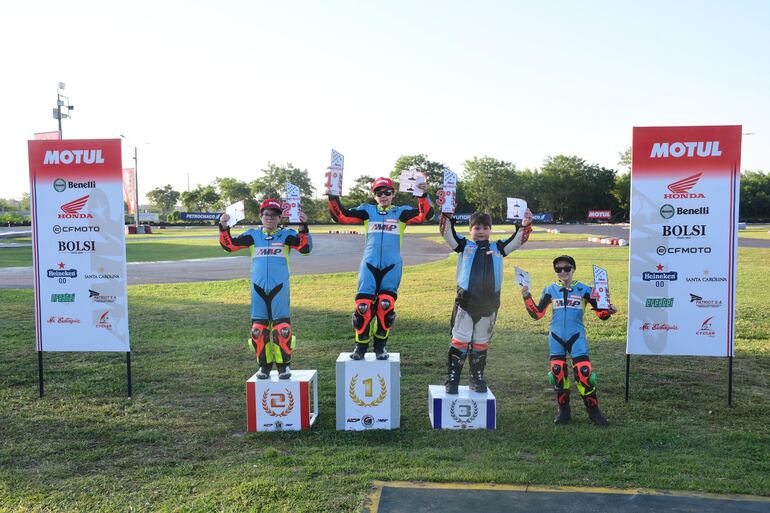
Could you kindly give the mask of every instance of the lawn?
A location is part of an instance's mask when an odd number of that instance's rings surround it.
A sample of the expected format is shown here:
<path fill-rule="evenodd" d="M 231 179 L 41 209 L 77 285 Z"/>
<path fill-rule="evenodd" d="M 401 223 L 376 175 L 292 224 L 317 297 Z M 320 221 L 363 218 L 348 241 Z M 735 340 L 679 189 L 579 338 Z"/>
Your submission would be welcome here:
<path fill-rule="evenodd" d="M 715 358 L 634 357 L 631 402 L 623 403 L 628 250 L 575 249 L 579 278 L 587 279 L 592 262 L 607 268 L 620 314 L 606 323 L 590 317 L 587 323 L 601 404 L 612 424 L 607 430 L 593 427 L 577 403 L 571 425 L 555 427 L 553 394 L 547 383 L 547 322 L 534 322 L 526 315 L 511 274 L 514 263 L 530 270 L 536 290 L 549 281 L 551 251 L 518 252 L 507 259 L 503 304 L 489 356 L 488 381 L 498 398 L 498 430 L 486 432 L 433 431 L 427 419 L 427 385 L 443 382 L 455 274 L 453 259 L 406 268 L 397 306 L 399 315 L 389 349 L 402 353 L 401 428 L 394 431 L 336 432 L 334 362 L 339 352 L 352 349 L 349 321 L 356 278 L 352 273 L 293 277 L 293 321 L 299 344 L 294 368 L 319 369 L 320 417 L 308 433 L 245 434 L 245 382 L 256 366 L 243 344 L 248 330 L 248 281 L 129 286 L 134 386 L 134 400 L 125 399 L 125 360 L 122 354 L 46 353 L 46 398 L 38 400 L 32 290 L 0 290 L 3 312 L 0 325 L 0 511 L 214 511 L 357 512 L 371 480 L 411 480 L 646 488 L 770 495 L 770 415 L 767 392 L 770 387 L 770 318 L 763 312 L 767 294 L 761 287 L 766 250 L 740 248 L 734 408 L 726 407 L 726 360 Z"/>
<path fill-rule="evenodd" d="M 762 239 L 770 239 L 770 225 L 749 225 L 746 230 L 740 230 L 738 233 L 740 237 Z"/>

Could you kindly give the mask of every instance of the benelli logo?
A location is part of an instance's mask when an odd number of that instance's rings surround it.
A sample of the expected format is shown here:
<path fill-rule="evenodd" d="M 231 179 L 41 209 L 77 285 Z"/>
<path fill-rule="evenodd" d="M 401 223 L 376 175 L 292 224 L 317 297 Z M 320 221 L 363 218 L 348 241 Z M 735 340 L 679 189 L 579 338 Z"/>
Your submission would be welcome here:
<path fill-rule="evenodd" d="M 670 142 L 654 143 L 650 154 L 650 158 L 666 158 L 670 157 L 679 158 L 684 156 L 691 157 L 695 156 L 702 157 L 717 157 L 722 155 L 719 145 L 719 141 L 705 141 L 697 142 L 694 141 L 690 142 L 680 142 L 668 143 Z"/>
<path fill-rule="evenodd" d="M 665 194 L 662 196 L 666 199 L 702 199 L 706 197 L 701 193 L 688 193 L 697 183 L 702 175 L 702 173 L 698 173 L 696 174 L 685 178 L 670 184 L 667 187 L 672 194 Z"/>
<path fill-rule="evenodd" d="M 58 214 L 58 218 L 63 219 L 88 219 L 93 218 L 93 215 L 89 213 L 87 214 L 79 213 L 85 206 L 88 201 L 90 195 L 86 195 L 82 197 L 61 205 L 61 209 L 63 213 Z"/>
<path fill-rule="evenodd" d="M 46 151 L 42 165 L 57 165 L 62 164 L 66 165 L 73 164 L 102 164 L 105 162 L 103 158 L 101 149 L 89 150 L 75 149 L 77 150 L 50 150 Z"/>

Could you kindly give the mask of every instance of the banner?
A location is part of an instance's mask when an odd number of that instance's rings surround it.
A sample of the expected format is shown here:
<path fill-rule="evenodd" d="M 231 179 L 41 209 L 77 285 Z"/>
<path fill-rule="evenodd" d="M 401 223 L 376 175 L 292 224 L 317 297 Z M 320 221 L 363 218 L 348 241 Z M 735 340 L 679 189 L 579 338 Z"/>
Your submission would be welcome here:
<path fill-rule="evenodd" d="M 34 136 L 35 140 L 61 140 L 61 131 L 52 131 L 50 132 L 43 132 L 35 133 Z"/>
<path fill-rule="evenodd" d="M 129 343 L 122 180 L 121 147 L 119 139 L 103 140 L 42 140 L 28 141 L 31 189 L 37 344 L 37 351 L 130 351 Z"/>
<path fill-rule="evenodd" d="M 123 168 L 122 171 L 123 197 L 128 209 L 128 214 L 136 214 L 136 192 L 135 188 L 136 184 L 136 172 L 135 168 Z"/>
<path fill-rule="evenodd" d="M 611 219 L 611 210 L 589 210 L 587 214 L 587 219 Z"/>
<path fill-rule="evenodd" d="M 635 127 L 633 134 L 633 162 L 631 180 L 631 206 L 629 302 L 627 354 L 732 356 L 734 347 L 736 264 L 741 138 L 741 126 L 704 126 L 700 127 Z"/>
<path fill-rule="evenodd" d="M 180 212 L 180 220 L 191 221 L 218 221 L 223 213 L 221 212 Z"/>

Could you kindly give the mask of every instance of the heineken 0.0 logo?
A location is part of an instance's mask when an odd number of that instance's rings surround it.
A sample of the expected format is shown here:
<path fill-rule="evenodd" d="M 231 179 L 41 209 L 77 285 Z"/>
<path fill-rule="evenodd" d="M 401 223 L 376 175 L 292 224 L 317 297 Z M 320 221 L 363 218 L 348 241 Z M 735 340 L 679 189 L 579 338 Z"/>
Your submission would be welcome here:
<path fill-rule="evenodd" d="M 458 404 L 459 400 L 453 400 L 450 406 L 450 415 L 455 421 L 463 426 L 465 426 L 471 423 L 477 418 L 479 411 L 476 401 L 464 402 Z"/>

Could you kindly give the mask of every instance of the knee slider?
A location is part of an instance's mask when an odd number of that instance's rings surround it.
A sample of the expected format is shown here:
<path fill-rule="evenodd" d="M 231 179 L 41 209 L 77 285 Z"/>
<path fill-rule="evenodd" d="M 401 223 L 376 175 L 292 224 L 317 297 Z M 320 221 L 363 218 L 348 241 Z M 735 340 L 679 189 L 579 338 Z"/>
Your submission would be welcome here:
<path fill-rule="evenodd" d="M 380 327 L 387 331 L 391 328 L 396 317 L 395 308 L 396 296 L 390 293 L 380 293 L 377 298 L 377 316 Z"/>
<path fill-rule="evenodd" d="M 593 370 L 590 361 L 585 361 L 575 362 L 573 367 L 577 386 L 582 396 L 583 395 L 587 395 L 592 393 L 595 391 L 596 379 L 596 374 Z"/>
<path fill-rule="evenodd" d="M 361 298 L 356 300 L 355 309 L 353 315 L 353 327 L 358 335 L 368 335 L 370 323 L 372 319 L 373 299 Z"/>
<path fill-rule="evenodd" d="M 567 373 L 566 360 L 556 359 L 552 359 L 550 362 L 551 366 L 548 375 L 549 383 L 553 385 L 557 388 L 569 388 L 569 383 Z"/>

